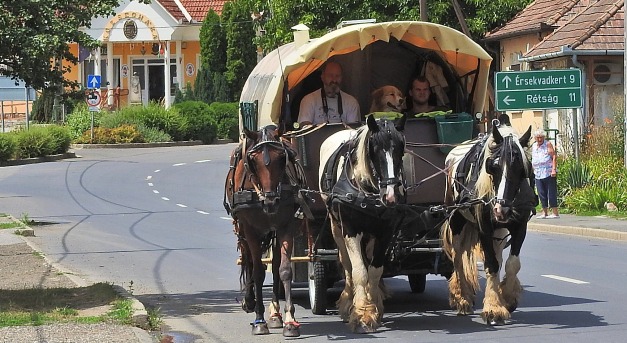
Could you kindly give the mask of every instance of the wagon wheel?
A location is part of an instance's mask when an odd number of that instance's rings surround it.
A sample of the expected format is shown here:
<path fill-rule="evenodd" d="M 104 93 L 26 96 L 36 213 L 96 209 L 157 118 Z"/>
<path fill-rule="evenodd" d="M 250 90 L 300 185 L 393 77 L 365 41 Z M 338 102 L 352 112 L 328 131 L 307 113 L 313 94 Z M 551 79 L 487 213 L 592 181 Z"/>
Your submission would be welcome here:
<path fill-rule="evenodd" d="M 425 291 L 426 285 L 426 274 L 409 274 L 408 277 L 411 290 L 412 293 L 422 293 Z"/>
<path fill-rule="evenodd" d="M 324 262 L 318 261 L 308 263 L 309 285 L 309 294 L 311 309 L 313 314 L 321 315 L 326 314 L 327 304 L 327 282 L 325 272 L 325 267 Z"/>

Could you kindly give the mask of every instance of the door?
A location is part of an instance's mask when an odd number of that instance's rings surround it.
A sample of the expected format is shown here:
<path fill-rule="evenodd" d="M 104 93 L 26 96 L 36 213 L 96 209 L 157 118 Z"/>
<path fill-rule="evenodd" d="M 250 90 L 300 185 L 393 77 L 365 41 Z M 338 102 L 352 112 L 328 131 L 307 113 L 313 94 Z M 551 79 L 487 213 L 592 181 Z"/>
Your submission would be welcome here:
<path fill-rule="evenodd" d="M 164 99 L 165 93 L 164 67 L 165 65 L 148 65 L 148 78 L 149 82 L 148 89 L 148 97 L 149 101 L 155 101 L 160 102 Z"/>

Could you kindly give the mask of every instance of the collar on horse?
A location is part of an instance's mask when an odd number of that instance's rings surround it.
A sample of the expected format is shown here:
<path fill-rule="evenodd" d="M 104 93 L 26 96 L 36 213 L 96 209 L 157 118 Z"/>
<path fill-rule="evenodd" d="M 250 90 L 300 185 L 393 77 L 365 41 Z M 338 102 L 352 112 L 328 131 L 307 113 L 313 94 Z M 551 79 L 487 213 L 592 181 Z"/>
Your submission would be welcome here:
<path fill-rule="evenodd" d="M 321 184 L 321 191 L 330 193 L 327 202 L 327 208 L 334 203 L 340 202 L 345 205 L 348 205 L 360 210 L 369 215 L 378 214 L 372 211 L 384 208 L 378 193 L 369 192 L 361 187 L 349 178 L 348 173 L 352 166 L 353 162 L 351 156 L 355 149 L 355 145 L 356 139 L 345 142 L 337 148 L 327 161 L 325 165 L 323 177 Z M 340 157 L 344 157 L 342 172 L 337 179 L 335 177 L 340 166 Z M 381 180 L 381 184 L 385 184 L 390 181 L 386 180 Z M 371 164 L 370 168 L 374 171 L 374 167 Z"/>
<path fill-rule="evenodd" d="M 297 196 L 299 189 L 306 187 L 306 180 L 301 166 L 296 160 L 296 152 L 285 144 L 283 141 L 263 141 L 256 144 L 247 151 L 247 143 L 245 139 L 234 151 L 225 183 L 225 188 L 223 204 L 228 214 L 233 214 L 239 210 L 245 208 L 258 207 L 262 207 L 262 202 L 266 196 L 261 190 L 258 185 L 255 172 L 249 163 L 249 157 L 251 153 L 261 149 L 267 149 L 269 145 L 279 149 L 283 149 L 286 156 L 286 164 L 282 178 L 287 177 L 288 183 L 280 182 L 277 192 L 282 202 L 290 200 L 292 204 Z M 238 165 L 243 159 L 244 174 L 239 185 L 234 185 L 235 172 Z M 244 189 L 244 184 L 247 177 L 253 186 L 253 188 Z M 264 153 L 264 163 L 269 165 L 270 161 L 269 155 Z M 231 196 L 227 198 L 227 194 L 230 189 Z"/>

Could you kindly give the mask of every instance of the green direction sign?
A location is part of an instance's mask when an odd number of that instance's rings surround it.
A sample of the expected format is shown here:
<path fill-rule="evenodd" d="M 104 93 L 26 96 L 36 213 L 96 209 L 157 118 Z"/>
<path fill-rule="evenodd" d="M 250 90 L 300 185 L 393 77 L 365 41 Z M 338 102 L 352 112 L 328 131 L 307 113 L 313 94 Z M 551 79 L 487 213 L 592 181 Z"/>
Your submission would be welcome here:
<path fill-rule="evenodd" d="M 563 69 L 559 70 L 525 71 L 515 72 L 496 72 L 495 77 L 495 91 L 496 107 L 498 111 L 515 110 L 540 109 L 573 108 L 582 107 L 582 98 L 581 69 Z"/>

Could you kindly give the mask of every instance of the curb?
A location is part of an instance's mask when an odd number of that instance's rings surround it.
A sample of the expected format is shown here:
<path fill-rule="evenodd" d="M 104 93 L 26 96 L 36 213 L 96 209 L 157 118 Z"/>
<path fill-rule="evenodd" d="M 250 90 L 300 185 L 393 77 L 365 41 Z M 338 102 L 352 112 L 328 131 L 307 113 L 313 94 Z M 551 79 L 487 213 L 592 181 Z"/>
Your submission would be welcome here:
<path fill-rule="evenodd" d="M 171 142 L 149 143 L 127 143 L 105 144 L 72 144 L 70 148 L 77 149 L 93 149 L 114 148 L 118 149 L 133 148 L 145 148 L 164 147 L 187 146 L 203 145 L 202 141 L 180 141 L 178 142 Z"/>
<path fill-rule="evenodd" d="M 533 231 L 541 232 L 565 234 L 593 238 L 609 239 L 612 240 L 627 241 L 627 232 L 616 231 L 596 228 L 577 227 L 561 225 L 540 224 L 529 222 L 528 224 L 528 228 Z"/>
<path fill-rule="evenodd" d="M 14 230 L 14 233 L 22 237 L 23 241 L 36 252 L 40 253 L 46 262 L 48 264 L 64 274 L 69 279 L 78 287 L 88 287 L 91 283 L 80 277 L 76 273 L 49 259 L 36 244 L 27 239 L 27 236 L 34 237 L 35 235 L 34 230 L 28 226 L 25 226 Z M 121 286 L 113 284 L 112 286 L 119 295 L 131 301 L 133 310 L 132 319 L 133 325 L 143 330 L 148 330 L 148 313 L 144 305 L 128 291 Z M 20 222 L 10 214 L 6 217 L 15 222 Z"/>
<path fill-rule="evenodd" d="M 68 152 L 63 154 L 49 155 L 40 157 L 30 158 L 15 160 L 11 160 L 3 162 L 0 162 L 0 167 L 7 166 L 13 166 L 31 164 L 37 163 L 57 161 L 62 159 L 71 158 L 76 158 L 75 152 Z"/>

